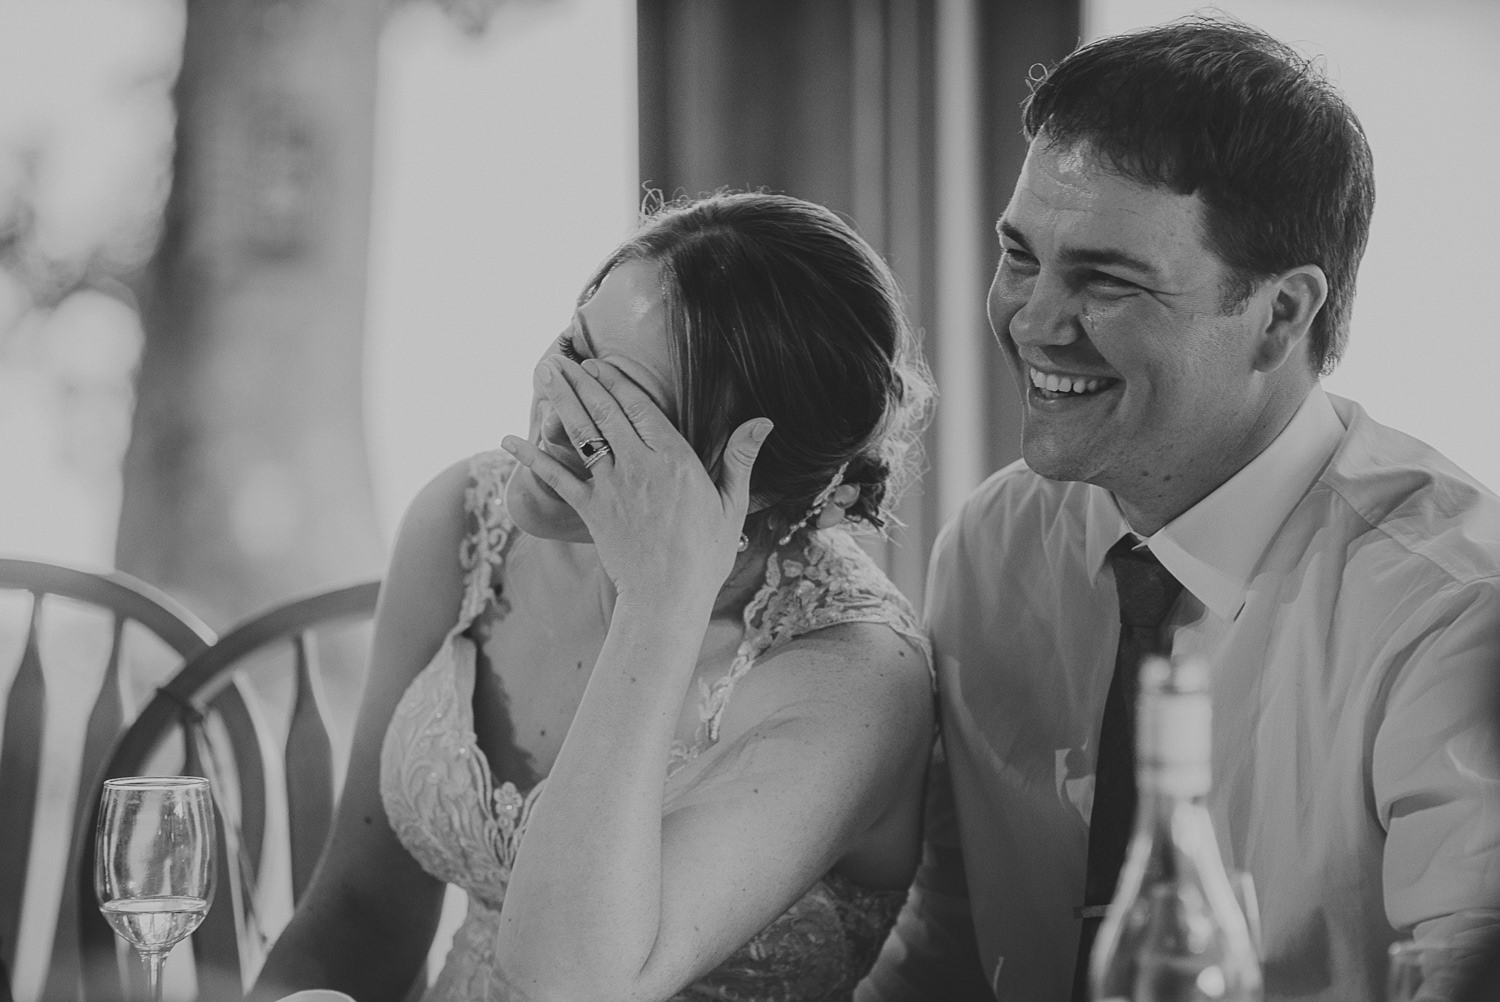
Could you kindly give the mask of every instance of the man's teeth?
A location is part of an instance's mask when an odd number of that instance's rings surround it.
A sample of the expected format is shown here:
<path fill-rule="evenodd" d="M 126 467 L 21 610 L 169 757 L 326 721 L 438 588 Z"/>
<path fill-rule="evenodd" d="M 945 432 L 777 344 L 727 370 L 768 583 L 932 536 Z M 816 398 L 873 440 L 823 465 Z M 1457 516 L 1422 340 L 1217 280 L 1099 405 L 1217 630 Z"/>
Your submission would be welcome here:
<path fill-rule="evenodd" d="M 1030 371 L 1030 380 L 1036 388 L 1052 392 L 1071 393 L 1088 393 L 1096 391 L 1104 387 L 1108 381 L 1100 378 L 1071 376 L 1046 373 L 1034 369 Z"/>

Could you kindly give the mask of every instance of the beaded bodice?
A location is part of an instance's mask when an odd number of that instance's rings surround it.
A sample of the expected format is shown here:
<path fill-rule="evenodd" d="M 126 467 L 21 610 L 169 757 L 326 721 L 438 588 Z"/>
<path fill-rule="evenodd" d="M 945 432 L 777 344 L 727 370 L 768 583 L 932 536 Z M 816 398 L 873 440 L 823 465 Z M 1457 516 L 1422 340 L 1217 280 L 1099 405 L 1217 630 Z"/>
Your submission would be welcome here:
<path fill-rule="evenodd" d="M 424 870 L 467 891 L 470 906 L 443 969 L 425 998 L 430 1002 L 473 1002 L 505 998 L 494 965 L 492 948 L 509 875 L 532 805 L 545 787 L 545 780 L 525 791 L 508 781 L 496 783 L 474 734 L 473 697 L 476 670 L 483 670 L 469 626 L 503 591 L 503 563 L 515 529 L 503 505 L 505 482 L 514 460 L 499 452 L 475 456 L 465 503 L 473 524 L 459 555 L 465 578 L 462 606 L 443 646 L 409 686 L 392 717 L 381 752 L 381 792 L 390 825 Z M 793 1002 L 850 998 L 855 983 L 870 967 L 905 895 L 901 892 L 871 891 L 831 872 L 716 970 L 674 997 L 683 1002 Z M 678 769 L 718 741 L 719 725 L 737 683 L 765 653 L 799 634 L 844 622 L 885 622 L 926 651 L 928 646 L 910 607 L 859 546 L 842 529 L 815 532 L 799 560 L 770 556 L 765 581 L 744 611 L 745 632 L 727 672 L 700 692 L 699 726 L 693 740 L 674 743 L 666 782 L 670 788 Z"/>

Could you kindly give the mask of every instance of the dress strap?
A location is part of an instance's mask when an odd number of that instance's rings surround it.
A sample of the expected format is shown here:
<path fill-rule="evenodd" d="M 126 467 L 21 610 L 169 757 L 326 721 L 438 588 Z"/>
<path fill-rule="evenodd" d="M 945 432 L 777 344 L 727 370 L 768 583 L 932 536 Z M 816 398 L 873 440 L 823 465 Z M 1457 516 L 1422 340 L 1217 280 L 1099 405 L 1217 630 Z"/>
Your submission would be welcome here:
<path fill-rule="evenodd" d="M 802 634 L 844 623 L 882 623 L 912 642 L 926 659 L 929 677 L 934 673 L 930 646 L 914 609 L 845 530 L 838 528 L 809 533 L 804 552 L 795 556 L 777 550 L 768 557 L 765 580 L 744 610 L 745 633 L 728 671 L 711 684 L 699 681 L 699 727 L 692 742 L 674 742 L 669 771 L 674 771 L 718 741 L 721 722 L 739 680 L 769 651 Z"/>
<path fill-rule="evenodd" d="M 470 480 L 464 495 L 465 510 L 470 522 L 469 531 L 460 545 L 459 561 L 464 573 L 464 593 L 456 633 L 466 629 L 494 596 L 500 568 L 513 525 L 504 504 L 505 485 L 516 464 L 514 458 L 504 451 L 496 450 L 475 455 L 469 461 Z"/>

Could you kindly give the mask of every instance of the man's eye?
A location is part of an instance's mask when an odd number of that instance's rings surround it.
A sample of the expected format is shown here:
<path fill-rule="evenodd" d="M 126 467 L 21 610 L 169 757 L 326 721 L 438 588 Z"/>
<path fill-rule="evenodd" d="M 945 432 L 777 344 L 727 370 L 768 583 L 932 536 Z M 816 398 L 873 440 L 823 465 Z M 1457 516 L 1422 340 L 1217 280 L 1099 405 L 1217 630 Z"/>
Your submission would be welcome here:
<path fill-rule="evenodd" d="M 558 352 L 568 359 L 575 362 L 581 362 L 583 357 L 573 346 L 571 332 L 566 332 L 557 339 L 556 348 Z"/>
<path fill-rule="evenodd" d="M 1120 291 L 1132 290 L 1138 287 L 1134 283 L 1109 273 L 1101 272 L 1092 272 L 1089 276 L 1090 283 L 1095 286 Z"/>
<path fill-rule="evenodd" d="M 1036 259 L 1029 253 L 1018 248 L 1002 247 L 1002 260 L 1016 267 L 1024 269 L 1036 267 Z"/>

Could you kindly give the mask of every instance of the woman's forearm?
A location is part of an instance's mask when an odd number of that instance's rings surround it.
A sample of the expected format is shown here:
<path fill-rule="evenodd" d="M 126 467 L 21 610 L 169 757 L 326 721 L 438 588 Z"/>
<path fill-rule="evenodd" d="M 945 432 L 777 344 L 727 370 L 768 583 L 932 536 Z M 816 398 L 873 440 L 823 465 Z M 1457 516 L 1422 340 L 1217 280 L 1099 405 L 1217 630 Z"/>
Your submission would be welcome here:
<path fill-rule="evenodd" d="M 515 988 L 540 1002 L 552 999 L 629 998 L 659 939 L 662 890 L 662 809 L 665 772 L 682 705 L 698 659 L 713 595 L 660 596 L 638 604 L 623 596 L 616 608 L 608 635 L 567 736 L 531 814 L 506 893 L 498 961 Z"/>

